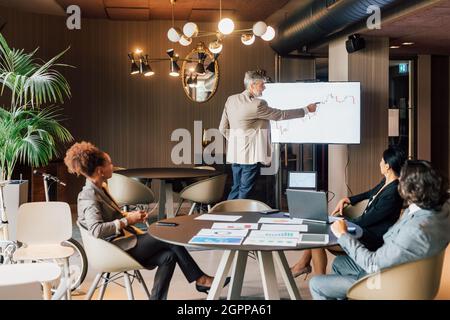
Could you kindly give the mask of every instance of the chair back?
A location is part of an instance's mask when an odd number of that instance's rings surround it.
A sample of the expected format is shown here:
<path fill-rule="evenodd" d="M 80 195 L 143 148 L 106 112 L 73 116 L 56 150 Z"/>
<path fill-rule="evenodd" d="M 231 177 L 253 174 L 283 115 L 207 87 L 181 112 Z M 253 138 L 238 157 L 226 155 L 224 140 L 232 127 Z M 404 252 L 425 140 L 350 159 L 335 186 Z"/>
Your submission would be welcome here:
<path fill-rule="evenodd" d="M 143 269 L 143 266 L 119 247 L 107 241 L 93 236 L 82 226 L 77 222 L 78 227 L 79 227 L 85 251 L 90 265 L 95 269 L 102 272 L 121 272 L 131 270 L 136 270 Z"/>
<path fill-rule="evenodd" d="M 261 201 L 249 199 L 236 199 L 234 200 L 229 200 L 223 201 L 217 204 L 211 208 L 210 213 L 223 212 L 246 212 L 244 211 L 255 212 L 265 210 L 269 210 L 272 208 Z"/>
<path fill-rule="evenodd" d="M 220 175 L 214 176 L 194 183 L 190 185 L 183 189 L 180 193 L 180 198 L 188 200 L 199 203 L 208 204 L 214 203 L 220 201 L 223 196 L 227 175 L 225 173 Z"/>
<path fill-rule="evenodd" d="M 383 270 L 379 273 L 371 274 L 359 280 L 348 290 L 347 295 L 348 299 L 363 300 L 433 300 L 438 291 L 441 277 L 443 262 L 445 250 L 437 255 L 424 259 L 399 265 Z"/>
<path fill-rule="evenodd" d="M 129 177 L 119 174 L 113 173 L 111 178 L 108 181 L 108 190 L 111 195 L 117 202 L 119 206 L 130 205 L 145 204 L 149 204 L 153 202 L 155 198 L 154 194 L 151 189 L 146 186 L 138 181 Z"/>
<path fill-rule="evenodd" d="M 33 244 L 37 244 L 41 245 L 46 244 L 58 244 L 71 238 L 72 236 L 72 220 L 70 206 L 64 202 L 31 202 L 22 204 L 19 208 L 17 223 L 17 240 L 29 245 Z"/>
<path fill-rule="evenodd" d="M 354 205 L 349 205 L 345 207 L 343 211 L 343 215 L 350 218 L 356 218 L 362 215 L 364 211 L 367 206 L 368 202 L 368 200 L 363 200 Z"/>

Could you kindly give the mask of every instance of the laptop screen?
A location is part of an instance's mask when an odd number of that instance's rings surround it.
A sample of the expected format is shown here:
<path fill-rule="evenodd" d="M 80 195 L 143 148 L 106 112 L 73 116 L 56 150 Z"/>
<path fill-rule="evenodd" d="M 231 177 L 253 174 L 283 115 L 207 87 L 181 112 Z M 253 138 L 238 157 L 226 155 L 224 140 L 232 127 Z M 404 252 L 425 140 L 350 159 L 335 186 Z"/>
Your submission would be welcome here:
<path fill-rule="evenodd" d="M 316 190 L 317 188 L 317 173 L 315 172 L 295 171 L 291 171 L 290 173 L 289 171 L 288 182 L 288 188 L 293 189 Z"/>

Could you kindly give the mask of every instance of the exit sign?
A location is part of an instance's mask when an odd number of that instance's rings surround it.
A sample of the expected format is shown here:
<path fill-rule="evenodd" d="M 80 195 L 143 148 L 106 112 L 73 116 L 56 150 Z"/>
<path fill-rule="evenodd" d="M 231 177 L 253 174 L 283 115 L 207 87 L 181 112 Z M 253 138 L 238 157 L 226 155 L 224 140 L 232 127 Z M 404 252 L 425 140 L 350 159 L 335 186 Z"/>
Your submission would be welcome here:
<path fill-rule="evenodd" d="M 400 63 L 399 66 L 399 73 L 404 74 L 404 73 L 408 73 L 408 64 L 406 63 Z"/>

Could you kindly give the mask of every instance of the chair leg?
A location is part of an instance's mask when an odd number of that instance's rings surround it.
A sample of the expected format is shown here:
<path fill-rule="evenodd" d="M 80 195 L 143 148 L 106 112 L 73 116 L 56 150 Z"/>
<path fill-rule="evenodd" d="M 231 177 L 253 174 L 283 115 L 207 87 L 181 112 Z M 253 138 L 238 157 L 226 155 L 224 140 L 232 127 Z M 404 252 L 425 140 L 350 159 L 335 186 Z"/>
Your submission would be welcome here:
<path fill-rule="evenodd" d="M 85 300 L 91 300 L 94 293 L 101 278 L 103 274 L 101 272 L 97 274 L 93 282 L 86 295 Z"/>
<path fill-rule="evenodd" d="M 67 284 L 67 289 L 66 298 L 67 300 L 71 300 L 71 283 L 70 274 L 69 263 L 69 259 L 67 258 L 65 259 L 64 260 L 64 266 L 65 280 Z"/>
<path fill-rule="evenodd" d="M 103 300 L 104 295 L 107 287 L 110 275 L 110 273 L 106 273 L 106 274 L 103 280 L 102 285 L 100 289 L 98 300 Z"/>
<path fill-rule="evenodd" d="M 129 276 L 127 272 L 123 272 L 124 276 L 124 281 L 125 287 L 127 292 L 128 300 L 134 300 L 134 296 L 133 294 L 131 282 Z"/>
<path fill-rule="evenodd" d="M 196 203 L 194 202 L 190 210 L 188 215 L 192 215 L 193 212 L 196 206 Z"/>
<path fill-rule="evenodd" d="M 142 275 L 139 270 L 135 270 L 135 273 L 137 278 L 141 285 L 149 300 L 150 300 L 151 296 L 149 292 L 145 282 Z"/>
<path fill-rule="evenodd" d="M 211 210 L 211 205 L 209 204 L 207 205 L 208 211 L 209 213 Z"/>
<path fill-rule="evenodd" d="M 180 202 L 178 207 L 175 213 L 175 218 L 177 216 L 179 212 L 184 201 L 184 199 L 180 199 Z"/>

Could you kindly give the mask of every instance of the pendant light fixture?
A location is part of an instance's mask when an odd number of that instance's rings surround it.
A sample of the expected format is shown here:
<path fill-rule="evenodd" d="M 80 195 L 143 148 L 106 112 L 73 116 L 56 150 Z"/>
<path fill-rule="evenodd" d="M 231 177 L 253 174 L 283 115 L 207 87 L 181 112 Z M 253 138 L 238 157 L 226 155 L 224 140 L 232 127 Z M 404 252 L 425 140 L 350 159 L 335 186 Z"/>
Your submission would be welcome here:
<path fill-rule="evenodd" d="M 252 45 L 258 36 L 265 41 L 270 41 L 274 39 L 276 33 L 274 28 L 268 25 L 263 21 L 258 21 L 249 29 L 235 30 L 235 25 L 232 19 L 228 17 L 222 17 L 222 0 L 219 0 L 219 20 L 216 31 L 200 31 L 196 23 L 189 21 L 182 28 L 183 32 L 181 33 L 180 28 L 175 27 L 174 20 L 174 7 L 176 0 L 170 0 L 172 8 L 172 26 L 168 32 L 168 37 L 170 41 L 179 43 L 184 46 L 189 46 L 192 42 L 193 38 L 200 37 L 215 36 L 215 39 L 209 42 L 208 49 L 214 54 L 220 53 L 223 48 L 223 37 L 235 34 L 240 34 L 242 43 L 247 46 Z"/>

